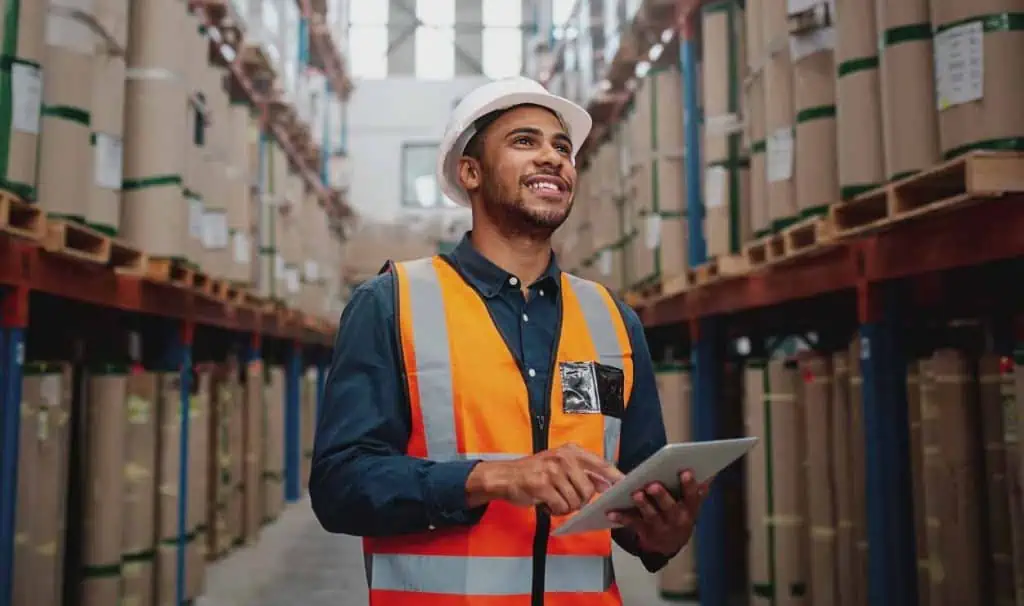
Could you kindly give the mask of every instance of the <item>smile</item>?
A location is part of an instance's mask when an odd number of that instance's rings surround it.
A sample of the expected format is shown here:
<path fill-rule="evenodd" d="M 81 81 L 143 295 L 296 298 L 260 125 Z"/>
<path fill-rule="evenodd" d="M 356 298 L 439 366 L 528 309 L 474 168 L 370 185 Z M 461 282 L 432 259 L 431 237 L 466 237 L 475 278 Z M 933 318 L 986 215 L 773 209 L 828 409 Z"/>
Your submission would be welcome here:
<path fill-rule="evenodd" d="M 566 193 L 569 189 L 567 183 L 559 177 L 548 175 L 535 175 L 525 179 L 525 184 L 527 188 L 534 192 L 541 193 L 553 193 L 557 194 Z"/>

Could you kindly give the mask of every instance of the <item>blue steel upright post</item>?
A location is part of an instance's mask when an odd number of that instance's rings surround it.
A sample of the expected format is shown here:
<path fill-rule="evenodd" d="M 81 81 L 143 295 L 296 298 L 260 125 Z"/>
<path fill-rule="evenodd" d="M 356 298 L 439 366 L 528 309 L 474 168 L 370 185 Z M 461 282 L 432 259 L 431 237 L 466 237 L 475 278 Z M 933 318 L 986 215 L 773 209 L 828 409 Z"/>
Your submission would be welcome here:
<path fill-rule="evenodd" d="M 680 30 L 680 58 L 684 105 L 685 164 L 686 202 L 688 230 L 688 261 L 691 268 L 706 262 L 706 247 L 703 229 L 704 207 L 701 188 L 700 121 L 701 115 L 698 99 L 698 80 L 696 54 L 697 41 L 693 25 L 693 15 L 685 15 Z M 690 328 L 694 338 L 692 350 L 694 402 L 692 416 L 695 441 L 713 440 L 718 438 L 717 410 L 719 375 L 721 361 L 717 321 L 712 318 L 701 318 Z M 725 535 L 724 503 L 719 489 L 713 485 L 702 507 L 695 534 L 698 547 L 697 566 L 699 595 L 701 606 L 725 606 L 728 596 L 728 587 L 725 571 L 724 551 Z"/>
<path fill-rule="evenodd" d="M 289 353 L 285 385 L 285 420 L 284 424 L 285 466 L 285 497 L 288 502 L 297 502 L 301 496 L 301 403 L 300 395 L 302 366 L 302 352 L 301 345 L 297 342 L 292 345 Z"/>
<path fill-rule="evenodd" d="M 908 296 L 901 283 L 863 286 L 860 309 L 860 363 L 862 382 L 866 484 L 863 488 L 867 501 L 869 603 L 873 606 L 901 606 L 917 604 L 917 557 L 911 486 L 909 443 L 909 422 L 906 380 L 907 365 L 902 328 L 905 300 Z"/>
<path fill-rule="evenodd" d="M 189 601 L 186 595 L 186 546 L 188 535 L 189 471 L 189 458 L 192 376 L 192 347 L 194 327 L 191 321 L 186 320 L 181 323 L 175 338 L 171 339 L 168 354 L 174 362 L 180 366 L 180 406 L 179 459 L 176 558 L 176 582 L 175 587 L 177 604 L 182 605 Z"/>
<path fill-rule="evenodd" d="M 24 341 L 28 318 L 28 290 L 24 286 L 0 292 L 0 385 L 2 389 L 0 393 L 0 451 L 0 606 L 10 606 L 12 601 L 17 492 L 18 484 L 18 468 L 21 408 L 22 370 L 24 359 Z"/>

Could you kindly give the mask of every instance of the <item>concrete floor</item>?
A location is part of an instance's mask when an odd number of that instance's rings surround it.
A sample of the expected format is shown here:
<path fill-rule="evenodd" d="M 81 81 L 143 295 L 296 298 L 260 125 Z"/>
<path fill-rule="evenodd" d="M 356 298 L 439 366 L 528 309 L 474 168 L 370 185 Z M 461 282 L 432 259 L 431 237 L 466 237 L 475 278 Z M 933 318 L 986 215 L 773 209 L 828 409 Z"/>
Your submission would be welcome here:
<path fill-rule="evenodd" d="M 352 537 L 331 535 L 320 529 L 306 500 L 289 507 L 274 524 L 266 528 L 257 544 L 237 551 L 208 569 L 205 595 L 198 600 L 198 606 L 364 606 L 367 602 L 360 541 Z M 644 606 L 681 605 L 660 599 L 656 587 L 656 578 L 646 572 L 639 560 L 624 553 L 616 553 L 616 570 L 626 606 Z"/>

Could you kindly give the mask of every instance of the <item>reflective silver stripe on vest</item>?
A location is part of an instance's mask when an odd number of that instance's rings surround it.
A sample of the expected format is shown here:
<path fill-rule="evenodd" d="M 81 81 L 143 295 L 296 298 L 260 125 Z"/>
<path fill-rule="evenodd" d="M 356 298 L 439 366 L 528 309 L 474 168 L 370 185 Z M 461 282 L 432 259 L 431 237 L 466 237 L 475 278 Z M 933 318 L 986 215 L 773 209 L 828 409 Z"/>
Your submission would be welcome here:
<path fill-rule="evenodd" d="M 497 596 L 529 595 L 532 589 L 533 557 L 482 557 L 373 554 L 371 589 L 458 595 Z M 599 556 L 565 556 L 549 554 L 546 559 L 545 592 L 604 592 L 615 582 L 611 558 Z"/>
<path fill-rule="evenodd" d="M 614 324 L 619 319 L 613 317 L 601 292 L 602 287 L 595 283 L 570 274 L 566 274 L 579 302 L 600 363 L 623 369 L 623 352 Z M 621 420 L 608 416 L 604 416 L 604 452 L 606 460 L 615 464 L 621 428 Z"/>
<path fill-rule="evenodd" d="M 446 461 L 459 458 L 456 428 L 449 340 L 441 283 L 432 259 L 426 258 L 403 263 L 408 281 L 409 306 L 412 316 L 413 338 L 415 353 L 415 368 L 406 370 L 416 376 L 426 444 L 427 458 L 438 461 Z"/>

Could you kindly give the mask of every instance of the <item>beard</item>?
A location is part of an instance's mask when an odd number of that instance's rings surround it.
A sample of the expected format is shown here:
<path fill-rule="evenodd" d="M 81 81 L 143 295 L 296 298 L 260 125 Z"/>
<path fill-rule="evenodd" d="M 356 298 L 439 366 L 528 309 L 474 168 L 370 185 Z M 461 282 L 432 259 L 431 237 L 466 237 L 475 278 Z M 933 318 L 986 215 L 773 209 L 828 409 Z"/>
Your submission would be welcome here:
<path fill-rule="evenodd" d="M 487 170 L 484 176 L 482 187 L 484 209 L 497 227 L 508 236 L 525 237 L 535 240 L 548 240 L 557 229 L 566 221 L 573 207 L 574 195 L 566 207 L 537 209 L 528 207 L 524 201 L 522 187 L 518 181 L 512 188 L 502 185 L 499 175 Z"/>

